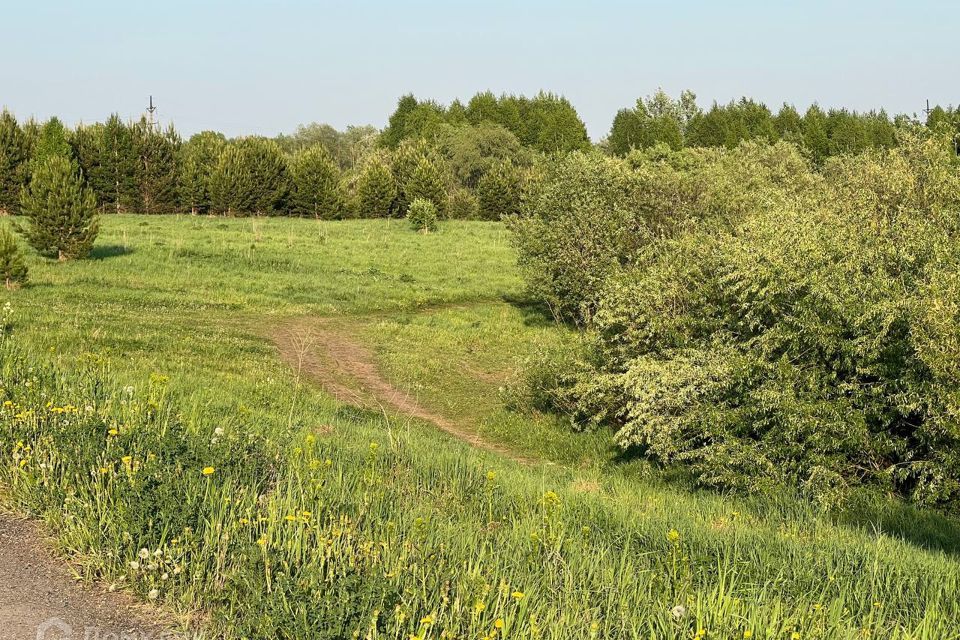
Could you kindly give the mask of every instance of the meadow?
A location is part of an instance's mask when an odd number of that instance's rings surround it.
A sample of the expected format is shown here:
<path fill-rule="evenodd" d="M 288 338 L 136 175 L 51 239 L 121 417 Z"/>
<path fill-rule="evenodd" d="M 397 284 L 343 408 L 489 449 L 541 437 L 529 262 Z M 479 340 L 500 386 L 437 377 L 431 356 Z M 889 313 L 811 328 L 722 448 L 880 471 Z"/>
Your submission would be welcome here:
<path fill-rule="evenodd" d="M 31 284 L 1 296 L 11 307 L 2 347 L 2 477 L 8 502 L 44 521 L 86 580 L 99 580 L 173 611 L 191 631 L 204 637 L 431 638 L 960 638 L 960 526 L 950 518 L 879 497 L 867 497 L 836 513 L 789 495 L 746 498 L 701 491 L 613 448 L 608 434 L 576 433 L 556 417 L 511 409 L 506 399 L 518 368 L 540 350 L 574 336 L 526 298 L 506 226 L 493 222 L 446 221 L 435 234 L 413 234 L 404 220 L 315 221 L 298 219 L 107 215 L 91 259 L 57 263 L 30 254 Z M 281 359 L 273 335 L 287 320 L 325 317 L 374 352 L 381 374 L 431 410 L 509 450 L 525 462 L 472 447 L 426 422 L 339 401 Z"/>

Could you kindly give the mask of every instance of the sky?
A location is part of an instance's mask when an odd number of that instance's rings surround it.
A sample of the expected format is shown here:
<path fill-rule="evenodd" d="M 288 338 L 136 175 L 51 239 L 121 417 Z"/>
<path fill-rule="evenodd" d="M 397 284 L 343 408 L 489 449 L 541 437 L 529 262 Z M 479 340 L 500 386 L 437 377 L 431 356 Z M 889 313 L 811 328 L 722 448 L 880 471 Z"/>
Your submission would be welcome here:
<path fill-rule="evenodd" d="M 695 92 L 702 107 L 747 95 L 775 108 L 787 101 L 804 110 L 810 103 L 861 110 L 885 108 L 891 113 L 919 113 L 926 104 L 960 104 L 960 0 L 866 1 L 689 0 L 684 2 L 622 1 L 445 2 L 441 0 L 328 2 L 285 1 L 98 1 L 6 0 L 0 29 L 0 103 L 20 118 L 58 116 L 69 124 L 102 120 L 114 112 L 126 118 L 139 118 L 152 94 L 161 123 L 173 122 L 182 135 L 212 128 L 233 135 L 290 133 L 299 123 L 326 122 L 338 128 L 362 124 L 384 126 L 399 97 L 406 93 L 447 103 L 483 90 L 532 95 L 543 89 L 565 95 L 579 111 L 594 141 L 606 135 L 616 111 L 661 88 L 674 95 L 687 88 Z"/>

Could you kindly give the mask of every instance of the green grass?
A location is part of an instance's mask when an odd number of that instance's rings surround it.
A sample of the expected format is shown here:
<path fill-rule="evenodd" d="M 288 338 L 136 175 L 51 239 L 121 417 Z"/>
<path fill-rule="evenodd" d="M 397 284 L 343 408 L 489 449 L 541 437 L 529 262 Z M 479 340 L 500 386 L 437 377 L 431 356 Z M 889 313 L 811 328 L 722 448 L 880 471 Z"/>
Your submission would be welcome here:
<path fill-rule="evenodd" d="M 521 638 L 697 638 L 792 638 L 960 638 L 960 538 L 955 521 L 876 498 L 866 507 L 837 516 L 788 497 L 748 500 L 687 490 L 654 477 L 644 464 L 618 462 L 604 434 L 574 434 L 552 417 L 513 413 L 504 407 L 497 390 L 525 357 L 565 336 L 520 300 L 522 290 L 505 229 L 492 223 L 446 223 L 437 234 L 415 235 L 403 221 L 224 220 L 211 218 L 122 216 L 106 218 L 95 259 L 59 265 L 30 257 L 32 286 L 3 295 L 14 306 L 14 329 L 0 348 L 5 406 L 0 412 L 1 473 L 11 501 L 44 519 L 58 536 L 62 550 L 80 561 L 86 575 L 121 587 L 200 621 L 205 634 L 218 637 Z M 332 315 L 375 349 L 385 374 L 431 408 L 544 464 L 520 465 L 469 447 L 425 424 L 345 406 L 299 380 L 279 359 L 267 335 L 278 319 L 305 314 Z"/>

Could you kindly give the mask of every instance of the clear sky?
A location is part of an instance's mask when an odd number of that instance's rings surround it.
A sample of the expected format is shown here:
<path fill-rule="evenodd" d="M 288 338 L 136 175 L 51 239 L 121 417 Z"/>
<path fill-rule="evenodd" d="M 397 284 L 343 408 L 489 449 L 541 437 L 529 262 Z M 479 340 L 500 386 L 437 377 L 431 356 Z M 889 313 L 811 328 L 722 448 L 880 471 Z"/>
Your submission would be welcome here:
<path fill-rule="evenodd" d="M 929 97 L 932 103 L 960 104 L 960 0 L 810 0 L 793 2 L 750 0 L 663 2 L 641 1 L 464 2 L 432 0 L 398 2 L 216 1 L 8 0 L 0 26 L 0 102 L 21 118 L 58 115 L 68 123 L 101 120 L 114 111 L 125 117 L 139 117 L 152 93 L 162 122 L 173 121 L 183 134 L 212 128 L 230 135 L 292 131 L 298 123 L 327 122 L 341 129 L 349 124 L 384 125 L 399 96 L 407 92 L 445 102 L 484 90 L 531 94 L 543 89 L 567 95 L 584 119 L 594 140 L 606 134 L 616 110 L 661 87 L 674 95 L 686 87 L 695 91 L 702 106 L 748 94 L 774 107 L 787 100 L 802 109 L 815 100 L 823 105 L 917 113 Z"/>

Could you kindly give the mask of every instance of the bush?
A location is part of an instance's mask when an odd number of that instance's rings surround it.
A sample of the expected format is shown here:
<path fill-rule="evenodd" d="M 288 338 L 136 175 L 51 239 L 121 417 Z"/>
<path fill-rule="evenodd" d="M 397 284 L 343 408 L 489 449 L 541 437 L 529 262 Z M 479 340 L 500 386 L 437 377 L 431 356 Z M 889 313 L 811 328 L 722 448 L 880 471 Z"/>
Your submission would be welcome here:
<path fill-rule="evenodd" d="M 594 366 L 566 391 L 576 399 L 580 424 L 614 424 L 617 443 L 626 450 L 642 451 L 661 462 L 687 464 L 703 485 L 752 491 L 790 482 L 825 500 L 835 503 L 854 485 L 877 484 L 924 504 L 950 503 L 960 497 L 960 311 L 960 176 L 948 145 L 938 138 L 908 135 L 898 149 L 831 161 L 823 191 L 789 205 L 754 209 L 730 227 L 694 229 L 643 252 L 606 282 L 595 318 Z"/>
<path fill-rule="evenodd" d="M 434 203 L 428 200 L 417 198 L 411 203 L 407 218 L 412 227 L 416 230 L 425 233 L 435 230 L 437 226 L 438 217 L 438 213 Z"/>
<path fill-rule="evenodd" d="M 48 157 L 33 167 L 33 174 L 29 184 L 21 193 L 21 209 L 29 219 L 29 228 L 26 232 L 28 242 L 42 255 L 63 260 L 86 257 L 91 250 L 99 229 L 96 213 L 96 202 L 92 191 L 84 186 L 78 167 L 66 157 L 54 155 Z"/>
<path fill-rule="evenodd" d="M 2 278 L 7 289 L 14 289 L 27 282 L 28 276 L 28 270 L 13 234 L 5 228 L 0 228 L 0 278 Z"/>
<path fill-rule="evenodd" d="M 654 230 L 635 205 L 639 183 L 634 173 L 624 163 L 596 154 L 574 153 L 549 161 L 544 168 L 544 174 L 518 216 L 507 219 L 519 252 L 519 263 L 525 274 L 532 294 L 549 305 L 556 317 L 585 324 L 593 314 L 601 286 L 610 273 L 653 237 Z"/>
<path fill-rule="evenodd" d="M 387 217 L 391 214 L 397 195 L 396 183 L 389 167 L 381 160 L 374 158 L 365 167 L 359 178 L 356 189 L 357 213 L 358 217 Z"/>
<path fill-rule="evenodd" d="M 467 189 L 460 188 L 452 191 L 449 196 L 446 209 L 447 217 L 453 219 L 461 219 L 468 220 L 477 218 L 479 213 L 479 205 L 477 197 Z"/>

